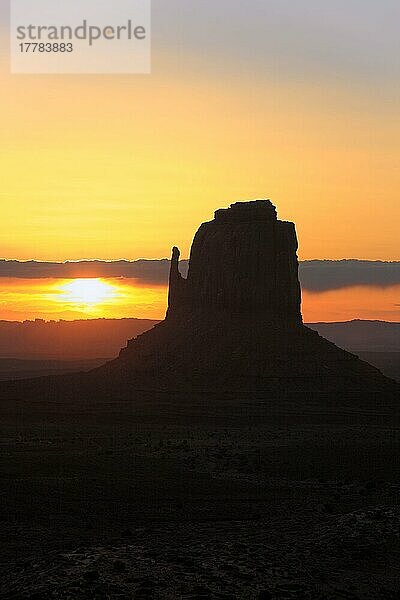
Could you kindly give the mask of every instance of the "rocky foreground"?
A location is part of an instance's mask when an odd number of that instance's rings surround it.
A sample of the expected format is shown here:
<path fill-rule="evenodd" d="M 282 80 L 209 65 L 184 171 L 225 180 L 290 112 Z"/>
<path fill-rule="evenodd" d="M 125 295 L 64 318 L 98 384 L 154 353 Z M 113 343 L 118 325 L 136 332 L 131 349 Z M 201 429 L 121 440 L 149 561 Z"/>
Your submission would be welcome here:
<path fill-rule="evenodd" d="M 400 545 L 398 417 L 394 406 L 371 400 L 363 406 L 326 398 L 323 411 L 313 400 L 286 399 L 276 406 L 275 399 L 197 396 L 190 399 L 162 394 L 143 393 L 136 396 L 135 408 L 128 402 L 71 401 L 69 406 L 55 402 L 3 402 L 1 409 L 2 425 L 1 533 L 3 540 L 0 597 L 10 599 L 150 598 L 161 599 L 285 599 L 383 599 L 398 598 Z"/>
<path fill-rule="evenodd" d="M 387 555 L 387 544 L 390 539 L 397 547 L 400 533 L 400 513 L 398 507 L 359 509 L 343 514 L 330 514 L 326 506 L 320 508 L 319 524 L 311 524 L 309 519 L 295 530 L 290 528 L 291 516 L 285 525 L 269 522 L 266 515 L 260 515 L 257 520 L 205 523 L 176 523 L 154 526 L 144 526 L 125 531 L 124 539 L 108 545 L 81 546 L 46 557 L 27 560 L 19 565 L 18 570 L 7 574 L 3 580 L 4 598 L 59 599 L 171 599 L 204 600 L 208 598 L 223 599 L 325 599 L 398 598 L 400 579 L 396 574 L 398 555 Z M 374 562 L 373 572 L 360 577 L 360 570 L 369 568 L 370 561 Z"/>

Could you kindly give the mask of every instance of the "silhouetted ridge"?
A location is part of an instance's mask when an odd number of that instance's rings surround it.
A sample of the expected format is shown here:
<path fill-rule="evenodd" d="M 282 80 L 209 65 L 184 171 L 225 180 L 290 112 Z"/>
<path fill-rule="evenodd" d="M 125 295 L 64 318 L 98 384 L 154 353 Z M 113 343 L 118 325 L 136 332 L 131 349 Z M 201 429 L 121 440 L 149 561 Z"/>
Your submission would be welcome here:
<path fill-rule="evenodd" d="M 294 223 L 278 221 L 275 206 L 268 200 L 233 203 L 229 208 L 216 210 L 214 220 L 202 224 L 195 235 L 190 254 L 188 277 L 183 278 L 179 270 L 179 248 L 173 247 L 169 281 L 168 311 L 165 320 L 149 331 L 130 341 L 117 360 L 107 365 L 106 369 L 121 371 L 134 384 L 169 388 L 197 386 L 216 389 L 244 387 L 320 389 L 372 389 L 384 387 L 391 383 L 379 371 L 331 343 L 303 325 L 301 313 L 301 294 L 298 276 L 297 239 Z"/>

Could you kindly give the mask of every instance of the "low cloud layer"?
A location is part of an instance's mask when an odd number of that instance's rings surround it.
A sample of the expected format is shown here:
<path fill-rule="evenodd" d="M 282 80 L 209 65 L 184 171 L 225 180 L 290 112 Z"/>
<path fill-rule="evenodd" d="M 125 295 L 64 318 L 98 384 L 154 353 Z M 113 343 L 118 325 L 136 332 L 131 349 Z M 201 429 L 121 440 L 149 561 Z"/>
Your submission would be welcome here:
<path fill-rule="evenodd" d="M 400 262 L 369 261 L 365 260 L 341 260 L 337 261 L 327 260 L 313 260 L 300 262 L 299 276 L 303 288 L 309 291 L 316 292 L 321 292 L 355 286 L 364 286 L 387 287 L 400 284 Z"/>
<path fill-rule="evenodd" d="M 168 282 L 169 262 L 168 258 L 163 260 L 111 261 L 85 261 L 57 263 L 31 261 L 27 262 L 0 260 L 0 278 L 9 277 L 31 279 L 93 277 L 101 277 L 105 278 L 116 277 L 131 278 L 144 285 L 164 285 Z M 355 286 L 387 287 L 400 284 L 400 261 L 394 262 L 355 260 L 312 260 L 300 262 L 300 279 L 303 289 L 313 292 L 321 292 Z M 186 277 L 188 266 L 188 261 L 182 259 L 180 266 L 181 273 Z"/>
<path fill-rule="evenodd" d="M 59 278 L 63 279 L 76 278 L 89 278 L 93 277 L 112 278 L 118 277 L 131 278 L 148 285 L 162 285 L 167 283 L 170 262 L 167 258 L 162 260 L 110 261 L 88 261 L 66 262 L 60 263 L 31 261 L 25 262 L 0 260 L 0 277 L 12 277 L 30 279 Z"/>

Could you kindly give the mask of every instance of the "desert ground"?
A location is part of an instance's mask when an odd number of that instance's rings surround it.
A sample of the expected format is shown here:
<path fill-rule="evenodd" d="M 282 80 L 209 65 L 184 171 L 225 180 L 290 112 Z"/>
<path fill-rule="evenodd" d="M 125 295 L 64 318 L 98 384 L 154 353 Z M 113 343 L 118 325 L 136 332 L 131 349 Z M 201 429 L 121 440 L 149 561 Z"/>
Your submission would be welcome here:
<path fill-rule="evenodd" d="M 18 388 L 1 388 L 1 490 L 2 569 L 0 598 L 10 599 L 115 599 L 283 599 L 306 598 L 397 599 L 400 588 L 400 541 L 398 408 L 395 397 L 344 398 L 322 395 L 292 394 L 270 395 L 244 391 L 239 394 L 132 392 L 131 398 L 72 394 L 67 403 L 51 396 L 47 383 L 41 396 L 39 379 L 31 382 L 33 399 L 18 400 Z"/>

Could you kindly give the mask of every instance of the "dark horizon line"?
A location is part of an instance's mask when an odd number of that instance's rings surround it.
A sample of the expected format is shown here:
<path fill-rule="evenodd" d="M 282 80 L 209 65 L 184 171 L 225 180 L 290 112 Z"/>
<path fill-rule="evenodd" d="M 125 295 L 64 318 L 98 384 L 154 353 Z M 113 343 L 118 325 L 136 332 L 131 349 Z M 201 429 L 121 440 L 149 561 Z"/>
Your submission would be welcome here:
<path fill-rule="evenodd" d="M 0 319 L 0 323 L 16 323 L 20 324 L 29 323 L 41 323 L 45 324 L 64 323 L 90 322 L 105 321 L 147 321 L 157 323 L 161 322 L 164 318 L 155 319 L 136 317 L 120 317 L 122 318 L 112 317 L 83 318 L 75 319 L 46 319 L 38 317 L 33 319 L 15 320 Z M 365 319 L 355 318 L 342 321 L 312 321 L 304 322 L 305 325 L 343 324 L 359 322 L 362 323 L 380 323 L 393 325 L 398 324 L 400 325 L 400 321 L 388 321 L 380 319 Z"/>
<path fill-rule="evenodd" d="M 121 258 L 112 259 L 96 258 L 86 258 L 74 259 L 56 260 L 26 259 L 10 258 L 0 257 L 0 264 L 8 263 L 15 263 L 23 265 L 31 264 L 38 265 L 54 266 L 73 265 L 83 263 L 87 263 L 91 264 L 95 263 L 106 264 L 124 263 L 133 264 L 139 262 L 170 262 L 170 258 L 166 257 L 160 258 L 146 258 L 142 257 L 133 259 Z M 377 258 L 373 259 L 351 257 L 353 258 L 323 258 L 299 259 L 299 263 L 309 263 L 322 262 L 337 263 L 350 262 L 367 263 L 400 264 L 400 259 L 386 260 Z M 188 262 L 190 258 L 184 258 L 180 257 L 180 262 Z"/>

